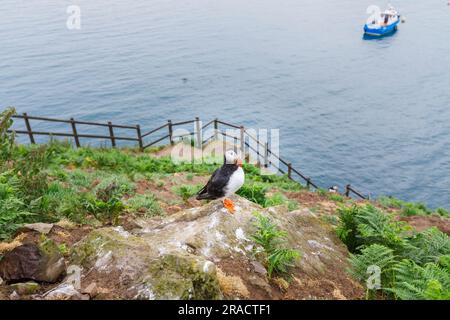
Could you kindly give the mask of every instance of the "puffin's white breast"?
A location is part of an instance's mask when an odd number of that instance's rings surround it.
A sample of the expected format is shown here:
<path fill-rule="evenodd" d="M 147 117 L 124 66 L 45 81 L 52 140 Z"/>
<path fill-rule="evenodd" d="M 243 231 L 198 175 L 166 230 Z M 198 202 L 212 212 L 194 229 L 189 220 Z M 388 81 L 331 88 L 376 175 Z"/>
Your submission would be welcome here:
<path fill-rule="evenodd" d="M 230 177 L 228 184 L 226 185 L 225 192 L 225 196 L 229 196 L 235 193 L 244 183 L 245 179 L 245 175 L 243 170 L 240 166 Z"/>

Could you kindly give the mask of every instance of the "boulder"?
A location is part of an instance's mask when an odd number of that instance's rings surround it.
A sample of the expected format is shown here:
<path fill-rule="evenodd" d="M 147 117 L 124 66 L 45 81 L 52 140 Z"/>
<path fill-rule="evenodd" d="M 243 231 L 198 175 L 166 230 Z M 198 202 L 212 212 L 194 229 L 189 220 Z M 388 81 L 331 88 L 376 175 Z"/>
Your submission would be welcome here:
<path fill-rule="evenodd" d="M 305 298 L 303 289 L 314 281 L 318 286 L 326 280 L 326 289 L 314 291 L 314 298 L 335 298 L 333 294 L 337 289 L 345 298 L 358 298 L 363 296 L 364 292 L 361 286 L 350 278 L 346 272 L 348 253 L 346 248 L 336 236 L 332 228 L 305 209 L 290 212 L 283 206 L 265 209 L 256 204 L 238 196 L 233 196 L 237 213 L 230 214 L 219 199 L 199 207 L 189 209 L 164 217 L 157 217 L 135 221 L 139 227 L 129 232 L 120 227 L 108 227 L 95 230 L 74 246 L 71 263 L 82 266 L 83 280 L 86 284 L 94 282 L 108 295 L 99 294 L 98 298 L 113 299 L 211 299 L 234 298 L 264 299 L 277 298 Z M 288 286 L 281 280 L 268 279 L 265 263 L 256 252 L 262 250 L 252 239 L 256 226 L 255 212 L 268 216 L 287 234 L 286 246 L 299 251 L 302 257 L 291 271 L 295 280 Z"/>
<path fill-rule="evenodd" d="M 85 294 L 82 294 L 77 290 L 75 288 L 72 284 L 62 282 L 59 286 L 50 290 L 44 294 L 43 295 L 44 300 L 89 300 L 89 295 Z"/>
<path fill-rule="evenodd" d="M 12 300 L 20 300 L 20 295 L 15 291 L 14 291 L 9 295 L 9 299 Z"/>
<path fill-rule="evenodd" d="M 31 224 L 27 224 L 23 225 L 23 228 L 26 229 L 36 231 L 43 234 L 49 234 L 52 229 L 54 225 L 53 224 L 43 223 L 33 223 Z"/>
<path fill-rule="evenodd" d="M 95 282 L 94 282 L 90 284 L 83 290 L 82 289 L 82 293 L 87 294 L 92 298 L 96 296 L 98 294 L 98 290 L 97 286 Z"/>
<path fill-rule="evenodd" d="M 260 262 L 256 261 L 252 261 L 251 264 L 253 267 L 255 272 L 260 274 L 264 276 L 268 275 L 267 274 L 267 270 L 266 269 Z"/>
<path fill-rule="evenodd" d="M 4 256 L 0 261 L 0 277 L 9 282 L 16 282 L 26 280 L 33 280 L 39 282 L 55 283 L 65 270 L 65 262 L 56 245 L 51 240 L 47 240 L 38 245 L 29 243 L 19 246 L 8 252 Z"/>
<path fill-rule="evenodd" d="M 10 287 L 20 295 L 29 295 L 34 293 L 41 287 L 36 282 L 30 281 L 29 282 L 21 283 L 16 283 L 11 285 Z"/>

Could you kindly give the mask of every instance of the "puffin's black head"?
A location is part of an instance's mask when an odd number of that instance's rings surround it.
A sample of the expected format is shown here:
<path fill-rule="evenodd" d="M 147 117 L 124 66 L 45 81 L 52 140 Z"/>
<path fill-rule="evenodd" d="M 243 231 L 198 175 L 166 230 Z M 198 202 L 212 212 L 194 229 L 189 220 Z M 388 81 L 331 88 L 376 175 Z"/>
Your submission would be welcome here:
<path fill-rule="evenodd" d="M 238 155 L 232 150 L 228 150 L 224 155 L 224 164 L 233 164 L 237 166 L 242 166 L 242 161 Z"/>

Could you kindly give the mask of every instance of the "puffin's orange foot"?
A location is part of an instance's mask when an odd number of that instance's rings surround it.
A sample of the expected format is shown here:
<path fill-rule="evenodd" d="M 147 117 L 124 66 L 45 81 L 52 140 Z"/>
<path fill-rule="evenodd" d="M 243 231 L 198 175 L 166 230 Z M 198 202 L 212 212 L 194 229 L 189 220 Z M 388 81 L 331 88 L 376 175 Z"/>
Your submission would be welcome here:
<path fill-rule="evenodd" d="M 228 213 L 234 214 L 235 212 L 235 207 L 233 201 L 227 198 L 226 197 L 223 201 L 224 208 L 225 208 L 230 212 Z"/>

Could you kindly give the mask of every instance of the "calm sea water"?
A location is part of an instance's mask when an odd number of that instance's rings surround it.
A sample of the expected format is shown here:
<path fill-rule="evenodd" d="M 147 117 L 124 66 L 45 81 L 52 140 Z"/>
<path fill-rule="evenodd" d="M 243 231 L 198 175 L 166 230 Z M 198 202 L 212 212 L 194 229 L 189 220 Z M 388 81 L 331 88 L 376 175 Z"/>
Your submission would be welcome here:
<path fill-rule="evenodd" d="M 393 36 L 377 40 L 363 40 L 362 31 L 368 5 L 377 4 L 384 8 L 387 3 L 370 0 L 158 0 L 112 1 L 2 0 L 0 4 L 0 106 L 14 105 L 20 111 L 35 115 L 141 124 L 145 128 L 150 129 L 169 119 L 184 120 L 198 115 L 207 121 L 215 117 L 249 126 L 281 129 L 281 155 L 323 186 L 352 184 L 363 192 L 392 195 L 411 201 L 423 201 L 432 206 L 450 206 L 450 8 L 444 0 L 411 1 L 399 0 L 392 2 L 407 19 Z M 81 7 L 81 30 L 66 29 L 67 6 L 74 4 Z"/>

